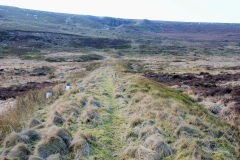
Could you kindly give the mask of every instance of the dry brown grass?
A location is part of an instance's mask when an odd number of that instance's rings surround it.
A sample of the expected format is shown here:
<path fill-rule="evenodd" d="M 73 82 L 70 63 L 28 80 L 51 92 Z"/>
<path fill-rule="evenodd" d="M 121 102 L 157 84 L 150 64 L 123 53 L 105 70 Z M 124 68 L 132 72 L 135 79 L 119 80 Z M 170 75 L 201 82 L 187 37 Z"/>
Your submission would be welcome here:
<path fill-rule="evenodd" d="M 0 135 L 1 133 L 0 141 L 8 134 L 13 131 L 19 132 L 26 124 L 27 120 L 28 120 L 32 117 L 33 117 L 34 112 L 39 109 L 42 105 L 49 103 L 51 103 L 56 99 L 63 93 L 62 87 L 63 86 L 59 85 L 52 89 L 54 94 L 52 98 L 50 99 L 46 99 L 46 93 L 49 89 L 49 88 L 38 91 L 33 91 L 29 92 L 23 96 L 17 97 L 15 105 L 7 111 L 2 114 L 0 118 Z"/>
<path fill-rule="evenodd" d="M 81 121 L 85 123 L 91 122 L 95 122 L 98 118 L 99 119 L 100 116 L 98 111 L 97 110 L 98 108 L 90 106 L 88 106 L 88 108 L 87 106 L 80 117 Z"/>
<path fill-rule="evenodd" d="M 143 118 L 138 116 L 135 116 L 130 120 L 129 125 L 131 127 L 136 127 L 136 126 L 141 124 L 145 121 L 144 120 Z"/>
<path fill-rule="evenodd" d="M 87 63 L 85 67 L 87 71 L 92 71 L 98 68 L 103 64 L 99 62 L 89 62 L 91 63 Z"/>

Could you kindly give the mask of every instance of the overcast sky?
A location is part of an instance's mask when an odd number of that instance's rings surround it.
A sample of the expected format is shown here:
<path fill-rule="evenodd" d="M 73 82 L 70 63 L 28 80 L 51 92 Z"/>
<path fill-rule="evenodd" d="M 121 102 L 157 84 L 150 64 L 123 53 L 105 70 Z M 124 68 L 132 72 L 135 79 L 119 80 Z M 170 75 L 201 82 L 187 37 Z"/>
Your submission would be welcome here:
<path fill-rule="evenodd" d="M 49 11 L 68 13 L 81 14 L 93 15 L 100 16 L 106 16 L 124 18 L 149 19 L 156 20 L 184 21 L 199 22 L 221 22 L 236 23 L 240 23 L 240 0 L 0 0 L 0 5 L 17 6 L 17 7 L 40 10 Z"/>

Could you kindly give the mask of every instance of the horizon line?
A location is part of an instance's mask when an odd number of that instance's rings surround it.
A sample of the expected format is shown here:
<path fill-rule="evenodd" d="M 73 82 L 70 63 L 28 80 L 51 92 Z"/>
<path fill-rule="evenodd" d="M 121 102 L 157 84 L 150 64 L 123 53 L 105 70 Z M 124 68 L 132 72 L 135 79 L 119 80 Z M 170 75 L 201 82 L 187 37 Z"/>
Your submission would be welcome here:
<path fill-rule="evenodd" d="M 107 15 L 103 16 L 97 15 L 85 14 L 73 13 L 57 11 L 41 10 L 29 8 L 25 8 L 17 6 L 3 5 L 0 4 L 0 6 L 6 7 L 10 7 L 15 8 L 28 10 L 37 11 L 53 13 L 58 14 L 66 14 L 71 15 L 86 16 L 90 16 L 102 18 L 114 18 L 118 19 L 135 20 L 145 20 L 161 22 L 169 22 L 186 23 L 193 23 L 210 24 L 240 24 L 240 22 L 222 22 L 216 21 L 212 22 L 204 21 L 189 21 L 173 20 L 164 20 L 156 19 L 140 18 L 133 18 L 119 17 L 109 16 Z"/>

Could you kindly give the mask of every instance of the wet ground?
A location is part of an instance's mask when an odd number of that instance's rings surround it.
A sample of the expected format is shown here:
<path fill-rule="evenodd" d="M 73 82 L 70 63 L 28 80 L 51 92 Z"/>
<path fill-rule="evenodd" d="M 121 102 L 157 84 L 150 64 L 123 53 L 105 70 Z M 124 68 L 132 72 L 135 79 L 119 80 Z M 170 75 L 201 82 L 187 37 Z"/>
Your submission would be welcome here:
<path fill-rule="evenodd" d="M 227 82 L 239 81 L 240 79 L 240 73 L 231 74 L 227 73 L 218 74 L 214 75 L 204 72 L 199 73 L 201 74 L 186 73 L 182 74 L 170 73 L 145 73 L 144 76 L 148 78 L 170 86 L 178 85 L 179 86 L 183 86 L 186 88 L 191 89 L 194 93 L 204 97 L 224 96 L 228 95 L 232 98 L 226 100 L 229 101 L 234 101 L 235 103 L 235 108 L 234 106 L 235 111 L 239 112 L 240 114 L 240 86 L 225 85 L 221 85 Z"/>
<path fill-rule="evenodd" d="M 5 88 L 1 87 L 0 90 L 0 100 L 5 100 L 11 98 L 16 98 L 16 97 L 24 94 L 30 91 L 32 91 L 40 89 L 47 87 L 55 86 L 56 84 L 57 83 L 49 82 L 44 82 L 40 83 L 36 82 L 29 82 L 23 85 L 15 85 L 8 87 Z"/>

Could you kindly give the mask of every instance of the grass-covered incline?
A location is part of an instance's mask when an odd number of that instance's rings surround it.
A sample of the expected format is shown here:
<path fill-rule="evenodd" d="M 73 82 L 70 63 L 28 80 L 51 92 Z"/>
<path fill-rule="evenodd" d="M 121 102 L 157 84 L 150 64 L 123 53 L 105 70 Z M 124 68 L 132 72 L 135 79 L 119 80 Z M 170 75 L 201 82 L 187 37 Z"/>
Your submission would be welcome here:
<path fill-rule="evenodd" d="M 23 159 L 33 158 L 44 159 L 48 158 L 77 159 L 146 159 L 150 160 L 161 159 L 230 159 L 239 159 L 239 153 L 238 149 L 239 141 L 239 137 L 238 132 L 223 122 L 214 117 L 208 112 L 182 92 L 165 86 L 135 74 L 122 72 L 124 68 L 115 62 L 108 62 L 97 69 L 87 74 L 83 77 L 75 78 L 72 89 L 66 92 L 62 95 L 54 102 L 41 106 L 25 129 L 16 133 L 14 132 L 6 137 L 2 143 L 0 152 L 1 156 L 7 158 L 11 157 Z"/>

